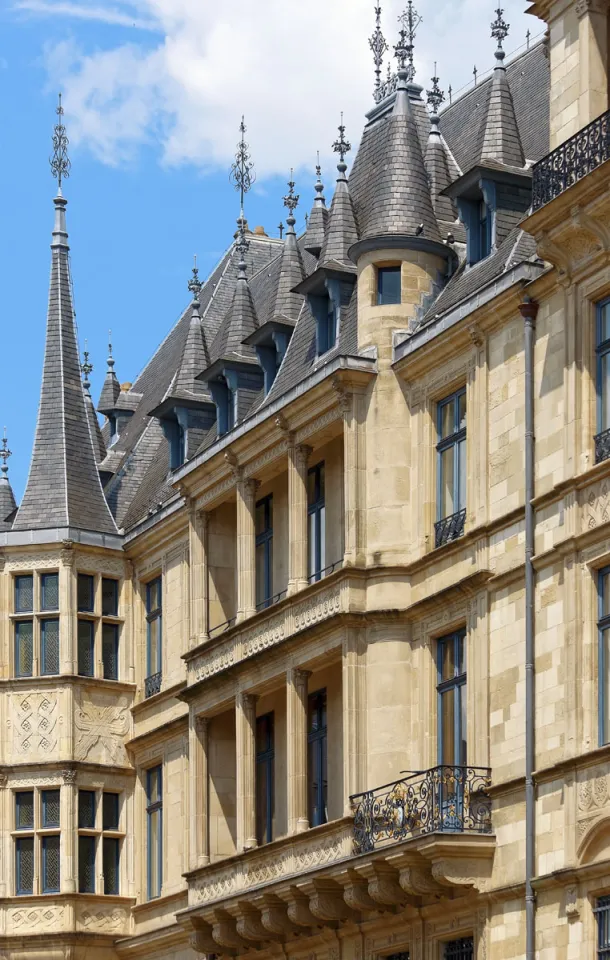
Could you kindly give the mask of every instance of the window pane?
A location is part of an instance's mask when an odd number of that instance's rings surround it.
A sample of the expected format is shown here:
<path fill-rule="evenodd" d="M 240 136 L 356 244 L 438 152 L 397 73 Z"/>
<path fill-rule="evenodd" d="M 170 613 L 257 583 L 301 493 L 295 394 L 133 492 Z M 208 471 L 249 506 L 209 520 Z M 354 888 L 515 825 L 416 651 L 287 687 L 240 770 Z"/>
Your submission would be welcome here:
<path fill-rule="evenodd" d="M 441 681 L 453 679 L 456 673 L 455 666 L 455 645 L 452 637 L 442 642 L 441 647 Z"/>
<path fill-rule="evenodd" d="M 45 836 L 42 840 L 43 866 L 43 892 L 58 892 L 60 888 L 60 838 L 58 834 L 53 836 Z"/>
<path fill-rule="evenodd" d="M 33 791 L 16 792 L 15 797 L 16 814 L 15 817 L 15 829 L 33 829 L 34 825 L 34 796 Z"/>
<path fill-rule="evenodd" d="M 113 579 L 102 578 L 102 616 L 118 616 L 118 581 Z"/>
<path fill-rule="evenodd" d="M 84 612 L 92 612 L 94 607 L 94 577 L 83 574 L 79 574 L 77 580 L 77 602 L 78 610 Z"/>
<path fill-rule="evenodd" d="M 460 720 L 459 741 L 458 745 L 459 753 L 459 763 L 465 766 L 467 763 L 467 708 L 466 685 L 462 684 L 456 688 L 456 694 L 459 698 L 459 714 Z"/>
<path fill-rule="evenodd" d="M 82 676 L 94 676 L 94 642 L 93 623 L 89 621 L 78 620 L 78 674 Z"/>
<path fill-rule="evenodd" d="M 384 267 L 378 268 L 378 304 L 401 304 L 401 270 L 400 266 L 394 266 L 392 267 Z"/>
<path fill-rule="evenodd" d="M 325 511 L 325 506 L 322 506 L 319 512 L 319 569 L 322 570 L 326 567 L 326 548 Z"/>
<path fill-rule="evenodd" d="M 33 621 L 20 621 L 15 624 L 15 672 L 17 677 L 27 677 L 32 676 L 33 668 Z"/>
<path fill-rule="evenodd" d="M 33 576 L 29 575 L 27 576 L 20 576 L 15 578 L 15 612 L 29 612 L 33 610 Z"/>
<path fill-rule="evenodd" d="M 78 799 L 78 825 L 80 829 L 91 829 L 95 828 L 96 796 L 94 791 L 79 790 Z"/>
<path fill-rule="evenodd" d="M 148 771 L 147 780 L 148 785 L 147 787 L 148 797 L 147 795 L 148 804 L 150 805 L 161 801 L 162 797 L 161 767 L 155 767 Z"/>
<path fill-rule="evenodd" d="M 463 634 L 459 634 L 456 638 L 456 675 L 460 675 L 466 673 L 466 646 L 465 637 Z"/>
<path fill-rule="evenodd" d="M 607 303 L 600 307 L 600 343 L 610 339 L 610 303 Z"/>
<path fill-rule="evenodd" d="M 463 510 L 466 505 L 466 488 L 467 484 L 466 473 L 467 462 L 466 455 L 466 441 L 464 438 L 457 446 L 458 466 L 458 489 L 457 510 Z"/>
<path fill-rule="evenodd" d="M 607 629 L 602 632 L 601 640 L 602 646 L 603 674 L 600 678 L 600 683 L 602 687 L 600 694 L 603 698 L 602 736 L 604 744 L 610 742 L 610 629 Z"/>
<path fill-rule="evenodd" d="M 317 527 L 316 514 L 310 514 L 308 519 L 309 523 L 308 538 L 308 574 L 310 576 L 317 572 L 317 550 L 318 552 Z"/>
<path fill-rule="evenodd" d="M 78 881 L 80 893 L 95 893 L 95 854 L 96 838 L 89 836 L 80 836 L 78 840 Z"/>
<path fill-rule="evenodd" d="M 59 674 L 59 620 L 46 620 L 41 622 L 41 673 L 45 675 Z"/>
<path fill-rule="evenodd" d="M 453 399 L 440 405 L 440 440 L 452 435 L 455 431 L 455 408 Z"/>
<path fill-rule="evenodd" d="M 317 497 L 317 493 L 316 470 L 311 470 L 308 472 L 307 483 L 308 505 L 312 505 L 316 501 Z"/>
<path fill-rule="evenodd" d="M 453 515 L 456 511 L 456 507 L 454 498 L 455 482 L 454 469 L 455 447 L 450 447 L 441 453 L 441 519 Z"/>
<path fill-rule="evenodd" d="M 160 895 L 161 886 L 160 867 L 161 845 L 161 810 L 157 809 L 149 813 L 149 840 L 148 859 L 149 881 L 149 898 L 153 898 Z"/>
<path fill-rule="evenodd" d="M 42 796 L 42 825 L 44 828 L 60 826 L 60 792 L 58 788 L 57 790 L 51 790 L 43 791 Z"/>
<path fill-rule="evenodd" d="M 104 623 L 102 626 L 102 651 L 103 675 L 105 679 L 118 680 L 118 645 L 119 629 L 118 625 Z"/>
<path fill-rule="evenodd" d="M 459 395 L 458 400 L 458 427 L 460 430 L 466 428 L 466 393 L 465 391 Z"/>
<path fill-rule="evenodd" d="M 161 608 L 161 579 L 157 577 L 157 579 L 148 584 L 147 593 L 147 612 L 151 613 Z"/>
<path fill-rule="evenodd" d="M 159 616 L 148 623 L 148 674 L 152 675 L 160 671 L 161 651 L 161 617 Z"/>
<path fill-rule="evenodd" d="M 610 569 L 600 574 L 600 591 L 602 600 L 601 605 L 601 616 L 604 617 L 610 615 Z"/>
<path fill-rule="evenodd" d="M 103 838 L 103 859 L 104 895 L 119 895 L 119 844 L 120 842 L 118 838 Z"/>
<path fill-rule="evenodd" d="M 263 543 L 256 546 L 256 602 L 257 606 L 263 603 L 268 597 L 267 589 L 266 566 L 267 544 Z"/>
<path fill-rule="evenodd" d="M 452 765 L 456 762 L 454 745 L 455 723 L 454 703 L 455 689 L 452 687 L 441 694 L 441 705 L 442 745 L 440 763 L 445 764 Z"/>
<path fill-rule="evenodd" d="M 103 793 L 103 830 L 119 830 L 119 794 L 111 793 Z"/>
<path fill-rule="evenodd" d="M 28 837 L 16 840 L 16 891 L 17 895 L 25 895 L 33 893 L 34 863 L 34 837 Z"/>
<path fill-rule="evenodd" d="M 610 427 L 610 354 L 606 353 L 600 359 L 600 382 L 599 386 L 601 401 L 601 422 L 599 425 L 599 432 L 603 432 Z"/>
<path fill-rule="evenodd" d="M 57 610 L 59 606 L 59 579 L 58 574 L 44 574 L 41 578 L 41 610 Z"/>

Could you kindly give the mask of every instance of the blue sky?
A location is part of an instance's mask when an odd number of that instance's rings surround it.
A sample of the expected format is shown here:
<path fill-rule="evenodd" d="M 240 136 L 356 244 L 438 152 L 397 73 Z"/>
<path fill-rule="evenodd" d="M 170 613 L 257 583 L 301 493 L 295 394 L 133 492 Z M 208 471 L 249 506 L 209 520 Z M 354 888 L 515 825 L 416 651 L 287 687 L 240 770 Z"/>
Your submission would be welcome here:
<path fill-rule="evenodd" d="M 133 380 L 188 303 L 186 285 L 195 252 L 205 277 L 232 239 L 238 200 L 227 176 L 244 111 L 258 180 L 246 203 L 250 225 L 262 224 L 274 236 L 285 212 L 281 201 L 291 165 L 296 169 L 299 227 L 312 201 L 316 149 L 321 151 L 329 201 L 334 171 L 331 149 L 341 109 L 345 111 L 348 136 L 356 149 L 365 110 L 369 109 L 372 68 L 367 40 L 373 27 L 372 3 L 367 0 L 328 0 L 323 18 L 300 0 L 232 0 L 231 7 L 201 0 L 0 0 L 0 109 L 3 122 L 0 168 L 4 185 L 0 245 L 4 295 L 2 305 L 3 359 L 0 377 L 0 427 L 6 423 L 12 456 L 9 474 L 18 499 L 25 484 L 36 419 L 44 342 L 54 187 L 48 162 L 57 91 L 63 88 L 73 173 L 65 185 L 80 349 L 86 338 L 94 367 L 92 394 L 97 398 L 105 370 L 109 327 L 120 381 Z M 493 44 L 488 35 L 494 5 L 476 0 L 446 0 L 428 11 L 420 0 L 424 21 L 419 29 L 416 62 L 419 82 L 426 85 L 436 59 L 442 87 L 457 89 L 471 81 L 474 63 L 482 73 L 493 65 Z M 509 52 L 523 44 L 527 28 L 537 36 L 544 26 L 522 13 L 526 5 L 516 0 L 505 5 L 512 32 L 505 46 Z M 384 31 L 393 45 L 399 1 L 389 0 L 384 9 Z"/>

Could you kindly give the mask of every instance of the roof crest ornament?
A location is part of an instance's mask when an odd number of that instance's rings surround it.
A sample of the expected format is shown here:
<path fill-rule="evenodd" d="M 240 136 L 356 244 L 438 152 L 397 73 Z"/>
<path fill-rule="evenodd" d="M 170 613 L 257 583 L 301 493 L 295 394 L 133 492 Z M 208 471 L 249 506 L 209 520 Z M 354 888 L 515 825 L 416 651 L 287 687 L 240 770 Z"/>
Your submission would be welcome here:
<path fill-rule="evenodd" d="M 237 145 L 237 152 L 235 156 L 235 160 L 231 167 L 229 178 L 234 185 L 235 189 L 240 192 L 240 219 L 244 219 L 244 196 L 251 188 L 256 179 L 253 162 L 249 153 L 249 146 L 245 139 L 246 128 L 243 114 L 239 128 L 241 136 L 240 140 Z"/>
<path fill-rule="evenodd" d="M 497 40 L 498 45 L 495 54 L 496 59 L 503 61 L 506 53 L 503 49 L 503 43 L 509 33 L 510 25 L 503 19 L 504 9 L 500 7 L 495 9 L 496 18 L 491 24 L 491 37 Z"/>
<path fill-rule="evenodd" d="M 91 384 L 89 378 L 94 368 L 90 361 L 90 355 L 87 349 L 88 341 L 85 339 L 85 348 L 83 352 L 83 361 L 81 365 L 81 371 L 83 375 L 83 387 L 88 394 L 90 391 Z"/>
<path fill-rule="evenodd" d="M 377 103 L 381 98 L 381 75 L 384 56 L 385 52 L 389 50 L 389 46 L 381 30 L 381 6 L 378 5 L 374 7 L 375 12 L 376 24 L 375 29 L 372 35 L 369 39 L 369 45 L 373 55 L 375 70 L 375 75 L 374 98 Z"/>
<path fill-rule="evenodd" d="M 3 479 L 8 480 L 8 468 L 7 461 L 13 455 L 8 446 L 6 426 L 4 426 L 2 444 L 0 448 L 0 460 L 2 460 L 2 464 L 1 471 L 3 475 Z"/>
<path fill-rule="evenodd" d="M 291 168 L 290 175 L 290 179 L 288 182 L 289 192 L 283 199 L 283 204 L 289 211 L 287 219 L 288 230 L 288 234 L 294 233 L 294 226 L 296 222 L 294 215 L 294 211 L 299 203 L 299 195 L 294 194 L 295 183 L 293 179 L 293 168 Z"/>
<path fill-rule="evenodd" d="M 108 356 L 107 363 L 109 371 L 113 372 L 115 362 L 113 357 L 112 336 L 112 332 L 109 328 L 108 333 L 109 340 L 108 345 Z"/>
<path fill-rule="evenodd" d="M 445 95 L 439 86 L 439 79 L 437 75 L 437 64 L 435 61 L 434 68 L 434 75 L 431 79 L 432 83 L 432 88 L 426 92 L 427 99 L 427 103 L 431 109 L 431 118 L 432 122 L 438 124 L 438 115 L 441 104 L 445 101 Z"/>
<path fill-rule="evenodd" d="M 345 126 L 343 120 L 344 115 L 342 110 L 341 115 L 341 121 L 338 128 L 339 136 L 332 144 L 332 148 L 334 152 L 339 154 L 340 160 L 337 166 L 338 171 L 343 175 L 347 169 L 347 166 L 344 159 L 346 154 L 351 150 L 351 144 L 345 137 Z"/>
<path fill-rule="evenodd" d="M 52 174 L 58 181 L 58 194 L 61 195 L 62 191 L 62 181 L 70 176 L 71 163 L 68 154 L 68 148 L 69 142 L 63 121 L 64 111 L 62 104 L 62 93 L 58 94 L 58 105 L 56 109 L 58 120 L 55 126 L 52 140 L 53 144 L 53 154 L 50 159 L 50 163 Z"/>
<path fill-rule="evenodd" d="M 414 7 L 412 0 L 408 0 L 407 9 L 398 17 L 398 21 L 401 26 L 399 33 L 399 42 L 394 46 L 395 55 L 397 59 L 401 70 L 407 69 L 407 79 L 409 82 L 413 80 L 415 75 L 414 58 L 414 46 L 416 33 L 419 26 L 422 22 L 422 18 Z"/>
<path fill-rule="evenodd" d="M 315 186 L 315 190 L 317 195 L 315 199 L 324 202 L 324 186 L 322 182 L 321 175 L 320 156 L 319 149 L 317 153 L 316 176 L 317 178 Z"/>
<path fill-rule="evenodd" d="M 192 270 L 192 277 L 188 280 L 187 288 L 193 295 L 193 304 L 198 313 L 200 301 L 200 293 L 203 286 L 199 278 L 199 272 L 197 264 L 197 255 L 195 254 L 193 259 L 194 263 Z"/>

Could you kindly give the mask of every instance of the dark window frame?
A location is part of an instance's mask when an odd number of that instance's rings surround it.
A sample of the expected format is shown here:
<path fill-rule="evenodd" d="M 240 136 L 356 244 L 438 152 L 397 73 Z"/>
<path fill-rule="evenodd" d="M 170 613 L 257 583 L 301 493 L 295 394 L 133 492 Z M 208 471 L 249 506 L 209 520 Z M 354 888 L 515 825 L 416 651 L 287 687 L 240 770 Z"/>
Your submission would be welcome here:
<path fill-rule="evenodd" d="M 163 766 L 159 764 L 146 771 L 146 789 L 147 839 L 147 900 L 158 899 L 162 895 L 163 883 Z M 158 841 L 157 850 L 153 851 L 151 846 L 152 818 L 158 812 Z M 152 870 L 153 856 L 157 859 L 158 890 L 152 891 Z M 153 777 L 158 777 L 158 800 L 151 801 L 151 793 Z"/>
<path fill-rule="evenodd" d="M 325 469 L 325 461 L 321 461 L 308 469 L 308 576 L 311 583 L 321 580 L 326 561 L 326 542 L 322 543 L 322 518 L 324 515 L 324 541 L 326 535 L 325 512 L 326 508 L 325 497 L 326 484 Z M 314 569 L 310 569 L 311 565 L 311 547 L 309 542 L 311 521 L 315 529 L 315 548 Z M 312 500 L 309 499 L 309 479 L 312 475 L 314 479 L 314 496 Z"/>
<path fill-rule="evenodd" d="M 60 671 L 60 621 L 58 617 L 53 618 L 44 618 L 40 620 L 40 676 L 52 676 L 59 675 Z M 47 627 L 50 624 L 57 624 L 57 671 L 47 669 L 49 652 L 48 650 Z"/>
<path fill-rule="evenodd" d="M 95 577 L 90 574 L 79 572 L 77 575 L 77 609 L 78 613 L 88 613 L 93 614 L 95 607 Z M 88 588 L 88 598 L 87 605 L 81 605 L 80 600 L 80 589 L 82 584 L 86 584 Z"/>
<path fill-rule="evenodd" d="M 610 895 L 604 895 L 597 898 L 593 910 L 597 928 L 597 939 L 596 954 L 597 960 L 610 960 Z"/>
<path fill-rule="evenodd" d="M 461 487 L 461 455 L 461 444 L 467 440 L 467 426 L 460 427 L 460 397 L 466 398 L 466 385 L 445 397 L 437 403 L 437 442 L 436 446 L 437 460 L 437 502 L 436 506 L 437 524 L 466 510 L 467 478 L 467 460 L 464 465 L 465 473 L 464 491 Z M 455 508 L 452 514 L 445 514 L 443 506 L 443 498 L 444 476 L 443 455 L 448 449 L 453 449 L 453 504 Z M 445 437 L 442 436 L 442 422 L 444 410 L 451 405 L 453 406 L 453 417 L 454 427 L 453 432 Z M 465 444 L 463 456 L 467 459 L 467 448 Z M 468 415 L 467 403 L 465 403 L 465 419 Z"/>
<path fill-rule="evenodd" d="M 462 700 L 467 688 L 466 629 L 461 628 L 436 640 L 437 670 L 437 748 L 439 765 L 444 764 L 444 754 L 443 725 L 442 720 L 443 696 L 454 690 L 453 747 L 454 761 L 451 766 L 467 766 L 467 756 L 463 763 L 460 756 L 462 739 L 462 733 L 466 742 L 468 730 L 462 731 L 462 716 L 461 712 Z M 461 663 L 466 666 L 462 673 L 455 672 L 453 677 L 443 680 L 443 654 L 445 647 L 449 644 L 453 645 L 454 671 L 458 669 L 457 664 Z M 458 652 L 461 647 L 461 658 Z"/>
<path fill-rule="evenodd" d="M 606 566 L 597 572 L 598 584 L 598 618 L 597 622 L 598 632 L 598 737 L 600 746 L 610 742 L 610 702 L 607 702 L 606 687 L 605 678 L 610 670 L 610 657 L 606 656 L 605 641 L 606 635 L 610 646 L 610 612 L 604 616 L 604 610 L 606 598 L 606 589 L 610 590 L 610 566 Z M 606 576 L 609 580 L 607 588 L 605 584 Z"/>
<path fill-rule="evenodd" d="M 15 659 L 14 672 L 16 678 L 29 678 L 33 676 L 34 648 L 34 619 L 15 620 L 14 627 L 14 655 Z M 29 652 L 29 657 L 31 664 L 29 672 L 21 672 L 20 666 L 21 662 L 20 649 L 22 644 L 26 638 L 20 636 L 22 630 L 25 625 L 29 625 L 31 629 L 30 637 L 30 641 L 31 648 Z"/>
<path fill-rule="evenodd" d="M 259 845 L 271 842 L 274 838 L 273 833 L 275 774 L 275 730 L 274 713 L 272 711 L 256 718 L 256 740 L 257 748 L 255 757 L 256 795 L 257 799 L 256 812 L 257 841 Z M 260 778 L 264 778 L 266 789 L 266 811 L 259 810 L 258 799 L 258 790 Z M 259 731 L 263 726 L 266 731 L 266 745 L 264 749 L 258 751 Z"/>
<path fill-rule="evenodd" d="M 14 610 L 15 614 L 30 614 L 34 612 L 34 578 L 33 574 L 23 574 L 14 576 Z M 20 604 L 20 599 L 21 583 L 24 581 L 29 581 L 31 588 L 31 595 L 32 599 L 31 604 L 27 607 L 22 607 Z"/>
<path fill-rule="evenodd" d="M 54 834 L 46 834 L 42 835 L 41 850 L 42 869 L 41 886 L 43 894 L 55 893 L 59 893 L 61 888 L 61 844 L 60 833 Z M 49 885 L 47 873 L 48 869 L 47 859 L 48 853 L 47 849 L 51 843 L 57 841 L 58 849 L 57 885 Z"/>
<path fill-rule="evenodd" d="M 28 836 L 20 837 L 15 840 L 15 886 L 16 896 L 25 896 L 33 894 L 33 885 L 35 869 L 35 838 L 32 833 Z M 26 888 L 22 887 L 22 869 L 23 851 L 27 848 L 31 851 L 32 863 L 32 885 Z"/>
<path fill-rule="evenodd" d="M 101 614 L 103 618 L 118 618 L 120 586 L 120 580 L 112 577 L 102 577 L 101 604 L 102 602 Z M 111 613 L 104 606 L 104 584 L 113 584 L 113 605 Z"/>
<path fill-rule="evenodd" d="M 255 548 L 258 561 L 259 548 L 262 548 L 264 563 L 264 578 L 263 589 L 259 590 L 260 585 L 257 576 L 256 588 L 257 600 L 256 605 L 257 609 L 265 609 L 270 605 L 273 594 L 273 495 L 271 493 L 257 502 L 255 506 L 255 514 L 261 507 L 264 513 L 264 530 L 255 536 Z M 258 574 L 258 562 L 256 568 Z"/>
<path fill-rule="evenodd" d="M 596 371 L 596 434 L 601 435 L 610 429 L 610 415 L 607 423 L 604 418 L 604 410 L 606 406 L 610 411 L 610 338 L 603 339 L 604 315 L 606 308 L 610 308 L 610 298 L 606 298 L 595 304 L 596 316 L 596 344 L 595 349 Z M 603 366 L 605 359 L 607 363 L 607 377 L 603 378 Z M 596 450 L 596 458 L 598 461 L 608 458 L 605 456 L 599 456 Z"/>
<path fill-rule="evenodd" d="M 376 302 L 378 306 L 400 305 L 402 301 L 402 290 L 401 265 L 391 264 L 393 265 L 377 266 L 377 298 Z M 384 292 L 383 288 L 384 284 L 383 282 L 385 278 L 391 277 L 398 276 L 398 295 L 397 300 L 393 295 L 394 291 L 387 290 Z"/>
<path fill-rule="evenodd" d="M 41 829 L 59 829 L 61 826 L 61 814 L 60 809 L 61 801 L 59 788 L 46 789 L 41 791 Z M 59 809 L 59 819 L 52 821 L 48 820 L 48 807 L 51 802 L 51 794 L 56 795 L 56 799 Z"/>
<path fill-rule="evenodd" d="M 162 636 L 163 614 L 163 598 L 162 593 L 163 587 L 162 576 L 158 576 L 146 584 L 146 609 L 147 631 L 146 668 L 146 676 L 149 677 L 162 673 Z M 156 664 L 152 665 L 151 650 L 151 623 L 158 621 L 158 639 Z M 152 609 L 151 604 L 152 589 L 158 586 L 159 606 Z M 155 669 L 151 669 L 154 665 Z"/>
<path fill-rule="evenodd" d="M 40 575 L 40 610 L 43 612 L 57 612 L 59 609 L 59 572 L 47 572 Z M 47 581 L 52 578 L 56 578 L 57 582 L 57 591 L 58 601 L 55 606 L 49 606 L 46 601 Z"/>
<path fill-rule="evenodd" d="M 308 782 L 308 815 L 310 828 L 321 825 L 328 821 L 327 811 L 328 765 L 328 701 L 326 688 L 322 688 L 308 695 L 308 729 L 307 733 L 308 755 L 308 777 L 311 777 L 311 771 L 315 770 L 317 789 L 314 797 L 312 784 Z M 315 724 L 311 723 L 313 713 L 315 717 Z"/>
<path fill-rule="evenodd" d="M 95 676 L 95 622 L 89 619 L 79 618 L 77 622 L 77 674 L 82 677 L 90 678 Z M 89 632 L 88 642 L 90 661 L 90 669 L 87 673 L 82 662 L 81 664 L 81 640 L 80 631 L 86 624 Z"/>

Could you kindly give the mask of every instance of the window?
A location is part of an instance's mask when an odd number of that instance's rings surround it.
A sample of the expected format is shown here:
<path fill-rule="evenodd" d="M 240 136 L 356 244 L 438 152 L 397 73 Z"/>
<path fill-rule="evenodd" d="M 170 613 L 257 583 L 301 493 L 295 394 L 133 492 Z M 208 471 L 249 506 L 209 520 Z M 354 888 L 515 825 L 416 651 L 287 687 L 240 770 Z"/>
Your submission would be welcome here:
<path fill-rule="evenodd" d="M 33 575 L 15 576 L 15 613 L 32 613 L 34 608 L 33 587 Z"/>
<path fill-rule="evenodd" d="M 33 894 L 34 870 L 34 840 L 33 836 L 17 839 L 15 845 L 16 894 L 17 896 Z"/>
<path fill-rule="evenodd" d="M 438 547 L 463 535 L 466 511 L 466 393 L 465 388 L 458 391 L 438 404 L 437 483 L 437 521 L 435 525 L 435 546 Z"/>
<path fill-rule="evenodd" d="M 325 569 L 326 561 L 325 543 L 326 539 L 325 526 L 325 465 L 322 461 L 308 471 L 308 570 L 310 582 L 319 581 L 322 577 Z"/>
<path fill-rule="evenodd" d="M 59 619 L 47 619 L 41 621 L 40 627 L 41 631 L 41 675 L 50 675 L 59 674 L 60 670 L 59 659 Z"/>
<path fill-rule="evenodd" d="M 94 676 L 94 625 L 92 621 L 78 619 L 78 635 L 77 639 L 78 647 L 77 655 L 78 659 L 78 675 L 83 676 L 90 677 Z"/>
<path fill-rule="evenodd" d="M 382 305 L 401 304 L 401 266 L 390 266 L 377 268 L 377 304 Z"/>
<path fill-rule="evenodd" d="M 439 640 L 437 645 L 438 743 L 438 762 L 442 765 L 456 765 L 465 766 L 467 762 L 466 686 L 466 656 L 465 629 Z"/>
<path fill-rule="evenodd" d="M 272 712 L 256 718 L 256 827 L 257 841 L 259 845 L 271 842 L 273 838 L 274 794 L 274 716 Z"/>
<path fill-rule="evenodd" d="M 598 605 L 599 661 L 599 734 L 600 744 L 610 743 L 610 566 L 599 572 L 598 591 Z"/>
<path fill-rule="evenodd" d="M 60 823 L 60 789 L 42 791 L 41 799 L 42 801 L 42 828 L 50 828 L 59 827 Z"/>
<path fill-rule="evenodd" d="M 15 632 L 15 675 L 18 677 L 31 677 L 33 673 L 33 620 L 25 620 L 23 621 L 17 621 L 14 626 Z"/>
<path fill-rule="evenodd" d="M 108 895 L 118 895 L 120 888 L 120 853 L 122 837 L 120 830 L 120 794 L 104 792 L 101 796 L 101 824 L 100 820 L 100 805 L 95 791 L 79 790 L 78 887 L 80 893 L 96 893 L 96 869 L 96 858 L 101 856 L 101 863 L 103 878 L 103 894 Z"/>
<path fill-rule="evenodd" d="M 77 606 L 79 612 L 93 612 L 94 608 L 94 580 L 93 576 L 82 574 L 78 574 L 77 583 Z"/>
<path fill-rule="evenodd" d="M 450 941 L 444 945 L 444 960 L 474 960 L 474 941 L 472 937 L 468 937 Z"/>
<path fill-rule="evenodd" d="M 491 216 L 485 201 L 481 200 L 479 206 L 479 259 L 483 259 L 489 255 L 491 251 Z"/>
<path fill-rule="evenodd" d="M 114 680 L 118 680 L 118 649 L 119 629 L 118 625 L 114 624 L 103 623 L 102 628 L 102 657 L 103 675 L 104 679 Z"/>
<path fill-rule="evenodd" d="M 273 590 L 273 500 L 271 495 L 256 503 L 255 515 L 256 541 L 256 604 L 257 610 L 269 607 Z"/>
<path fill-rule="evenodd" d="M 610 299 L 597 305 L 596 342 L 596 355 L 597 371 L 596 375 L 597 387 L 597 434 L 595 438 L 595 458 L 597 463 L 610 458 Z"/>
<path fill-rule="evenodd" d="M 597 923 L 597 955 L 598 960 L 610 960 L 610 896 L 604 896 L 597 899 L 594 913 Z"/>
<path fill-rule="evenodd" d="M 162 652 L 162 580 L 160 577 L 148 583 L 146 590 L 147 629 L 147 653 L 145 693 L 147 697 L 159 692 L 161 683 Z"/>
<path fill-rule="evenodd" d="M 57 573 L 50 573 L 41 575 L 41 603 L 40 608 L 44 611 L 54 611 L 59 609 L 59 577 Z"/>
<path fill-rule="evenodd" d="M 311 694 L 308 699 L 308 801 L 310 826 L 317 826 L 327 822 L 328 817 L 327 810 L 327 697 L 325 689 Z"/>
<path fill-rule="evenodd" d="M 160 896 L 162 887 L 162 769 L 160 765 L 147 771 L 146 781 L 147 801 L 147 879 L 148 899 L 152 899 Z"/>
<path fill-rule="evenodd" d="M 117 580 L 106 578 L 102 578 L 102 617 L 118 617 L 118 590 L 119 584 Z"/>
<path fill-rule="evenodd" d="M 29 895 L 34 893 L 36 858 L 38 849 L 40 872 L 39 890 L 43 893 L 57 893 L 60 889 L 60 834 L 48 831 L 59 830 L 60 824 L 60 789 L 56 788 L 38 792 L 32 791 L 22 791 L 15 793 L 15 821 L 14 828 L 15 842 L 15 887 L 16 895 Z M 38 814 L 36 814 L 36 803 L 39 803 Z"/>

